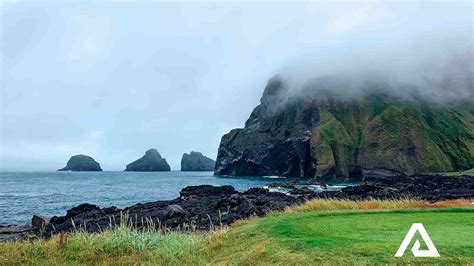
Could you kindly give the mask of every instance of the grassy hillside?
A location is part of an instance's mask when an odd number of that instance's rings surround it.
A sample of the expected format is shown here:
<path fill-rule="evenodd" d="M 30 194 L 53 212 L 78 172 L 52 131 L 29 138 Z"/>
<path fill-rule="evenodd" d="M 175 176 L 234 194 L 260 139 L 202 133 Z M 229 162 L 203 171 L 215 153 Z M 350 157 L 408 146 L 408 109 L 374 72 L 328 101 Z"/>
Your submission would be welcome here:
<path fill-rule="evenodd" d="M 472 168 L 474 164 L 474 113 L 471 105 L 462 104 L 450 106 L 438 103 L 428 103 L 421 100 L 405 100 L 381 94 L 372 94 L 368 93 L 363 100 L 352 101 L 341 98 L 320 100 L 318 104 L 321 117 L 320 123 L 313 131 L 312 147 L 317 159 L 321 158 L 322 163 L 318 163 L 317 176 L 324 176 L 331 173 L 335 176 L 348 177 L 360 167 L 364 169 L 388 169 L 398 172 L 409 174 L 415 174 L 431 172 L 446 172 Z"/>
<path fill-rule="evenodd" d="M 65 264 L 76 263 L 99 264 L 147 263 L 154 264 L 279 264 L 284 265 L 316 263 L 421 263 L 474 264 L 474 209 L 470 201 L 461 200 L 437 203 L 431 203 L 416 201 L 371 201 L 353 202 L 349 201 L 315 200 L 282 213 L 276 213 L 261 219 L 253 219 L 238 222 L 229 228 L 208 233 L 170 233 L 163 235 L 152 231 L 146 232 L 136 232 L 127 227 L 99 234 L 76 233 L 63 238 L 56 236 L 47 241 L 42 240 L 0 243 L 0 265 L 18 263 L 41 264 Z M 408 249 L 403 258 L 395 258 L 394 255 L 410 226 L 414 222 L 423 223 L 441 255 L 441 258 L 414 258 Z"/>

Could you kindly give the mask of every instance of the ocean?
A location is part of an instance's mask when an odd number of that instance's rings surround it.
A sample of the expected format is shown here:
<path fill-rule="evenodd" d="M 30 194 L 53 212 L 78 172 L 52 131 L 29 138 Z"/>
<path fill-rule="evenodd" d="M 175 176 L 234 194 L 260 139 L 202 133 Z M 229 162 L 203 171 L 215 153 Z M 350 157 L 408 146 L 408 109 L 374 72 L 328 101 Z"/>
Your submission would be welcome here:
<path fill-rule="evenodd" d="M 221 177 L 213 176 L 213 172 L 181 172 L 177 171 L 165 172 L 129 172 L 115 171 L 93 172 L 0 172 L 0 225 L 19 224 L 30 224 L 33 213 L 49 217 L 56 215 L 65 215 L 66 210 L 83 203 L 89 203 L 104 207 L 116 206 L 120 208 L 127 207 L 134 204 L 160 200 L 170 200 L 179 196 L 179 191 L 186 186 L 207 184 L 212 185 L 233 185 L 236 190 L 244 191 L 251 187 L 262 187 L 270 183 L 295 181 L 296 179 L 253 177 Z"/>

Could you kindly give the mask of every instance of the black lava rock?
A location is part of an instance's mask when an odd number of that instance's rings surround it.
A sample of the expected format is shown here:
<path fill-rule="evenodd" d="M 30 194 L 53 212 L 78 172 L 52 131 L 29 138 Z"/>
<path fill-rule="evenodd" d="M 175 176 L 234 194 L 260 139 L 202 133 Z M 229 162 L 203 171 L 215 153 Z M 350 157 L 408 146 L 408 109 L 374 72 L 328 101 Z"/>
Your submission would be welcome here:
<path fill-rule="evenodd" d="M 134 205 L 125 209 L 109 208 L 99 208 L 95 205 L 83 204 L 68 210 L 66 216 L 51 218 L 50 222 L 43 234 L 47 236 L 58 233 L 62 230 L 68 232 L 80 229 L 90 232 L 99 232 L 121 224 L 125 221 L 139 229 L 150 225 L 147 221 L 154 221 L 156 227 L 177 228 L 184 228 L 191 225 L 200 230 L 208 230 L 216 226 L 227 225 L 239 219 L 243 219 L 252 216 L 261 216 L 271 211 L 277 211 L 302 202 L 302 199 L 275 192 L 270 192 L 265 189 L 255 188 L 243 193 L 237 191 L 231 186 L 219 186 L 202 185 L 186 187 L 180 193 L 180 197 L 173 200 L 152 202 Z"/>

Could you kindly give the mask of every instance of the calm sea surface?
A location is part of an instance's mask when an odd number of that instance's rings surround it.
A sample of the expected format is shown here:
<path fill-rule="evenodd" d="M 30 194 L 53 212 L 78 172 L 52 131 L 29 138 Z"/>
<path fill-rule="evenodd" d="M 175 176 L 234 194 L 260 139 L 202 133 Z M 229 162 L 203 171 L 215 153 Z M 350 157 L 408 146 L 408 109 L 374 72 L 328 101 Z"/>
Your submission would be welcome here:
<path fill-rule="evenodd" d="M 170 200 L 179 196 L 179 191 L 186 186 L 207 184 L 212 185 L 232 185 L 237 191 L 244 191 L 252 187 L 263 187 L 271 183 L 282 183 L 300 180 L 293 178 L 245 177 L 222 177 L 214 176 L 212 172 L 181 172 L 177 171 L 165 172 L 128 172 L 116 171 L 94 172 L 0 172 L 0 225 L 19 224 L 30 224 L 33 213 L 49 217 L 56 215 L 65 215 L 66 210 L 83 203 L 91 203 L 103 207 L 115 206 L 121 208 L 127 207 L 134 204 L 160 200 Z M 328 190 L 337 190 L 350 184 L 336 184 Z M 308 186 L 314 190 L 322 190 L 320 186 Z M 287 192 L 289 189 L 272 189 L 281 192 Z"/>
<path fill-rule="evenodd" d="M 67 209 L 82 203 L 89 203 L 96 204 L 102 207 L 115 206 L 123 208 L 134 204 L 152 201 L 173 199 L 179 196 L 179 191 L 186 186 L 207 184 L 214 185 L 231 185 L 240 191 L 244 191 L 251 187 L 262 187 L 270 183 L 295 181 L 295 179 L 252 177 L 215 177 L 212 172 L 131 172 L 107 171 L 105 172 L 0 172 L 0 225 L 15 224 L 29 224 L 33 214 L 39 214 L 48 217 L 55 215 L 65 215 Z"/>

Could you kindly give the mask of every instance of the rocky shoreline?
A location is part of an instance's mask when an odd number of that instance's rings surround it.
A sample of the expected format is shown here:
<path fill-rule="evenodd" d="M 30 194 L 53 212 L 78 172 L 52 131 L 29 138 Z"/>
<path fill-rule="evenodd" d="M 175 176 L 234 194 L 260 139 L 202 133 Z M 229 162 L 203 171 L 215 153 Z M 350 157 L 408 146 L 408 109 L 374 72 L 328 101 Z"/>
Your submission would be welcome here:
<path fill-rule="evenodd" d="M 32 226 L 12 226 L 0 227 L 0 241 L 22 239 L 32 235 L 47 237 L 62 231 L 69 232 L 80 229 L 89 232 L 98 232 L 109 229 L 126 222 L 138 229 L 153 226 L 157 228 L 206 230 L 230 224 L 237 220 L 255 216 L 262 216 L 272 211 L 281 211 L 287 207 L 297 205 L 314 198 L 359 200 L 370 199 L 396 199 L 413 198 L 432 201 L 463 198 L 474 199 L 474 176 L 463 176 L 449 177 L 441 175 L 423 175 L 418 177 L 380 178 L 373 178 L 364 181 L 358 185 L 344 188 L 339 191 L 326 190 L 321 192 L 305 189 L 305 185 L 325 185 L 314 181 L 299 181 L 293 184 L 286 184 L 282 186 L 293 189 L 291 193 L 271 192 L 267 189 L 259 188 L 252 188 L 244 192 L 238 192 L 231 186 L 213 186 L 209 185 L 189 186 L 182 189 L 178 198 L 166 201 L 158 201 L 138 204 L 122 209 L 114 207 L 102 208 L 98 206 L 85 203 L 68 210 L 65 216 L 55 216 L 50 219 L 35 215 L 32 220 Z M 270 187 L 274 187 L 278 184 L 271 184 Z"/>

